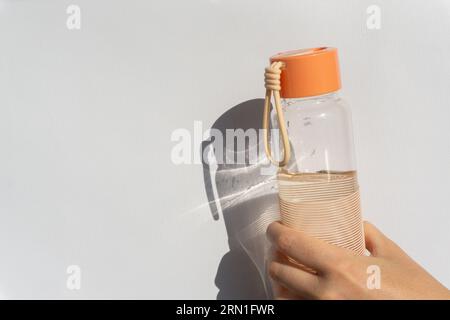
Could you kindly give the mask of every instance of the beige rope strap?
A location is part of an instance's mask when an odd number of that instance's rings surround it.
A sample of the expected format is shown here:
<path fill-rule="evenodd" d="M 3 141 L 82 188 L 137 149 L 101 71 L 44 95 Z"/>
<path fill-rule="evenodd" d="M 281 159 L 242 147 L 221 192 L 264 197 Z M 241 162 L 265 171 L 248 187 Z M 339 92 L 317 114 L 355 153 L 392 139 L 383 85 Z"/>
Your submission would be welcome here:
<path fill-rule="evenodd" d="M 281 70 L 283 66 L 283 62 L 273 62 L 270 66 L 265 69 L 265 86 L 266 90 L 264 108 L 263 121 L 264 143 L 266 155 L 275 166 L 282 167 L 288 163 L 291 153 L 288 135 L 282 110 L 280 94 L 281 86 L 280 80 Z M 273 93 L 275 109 L 277 113 L 278 124 L 281 135 L 284 152 L 283 153 L 283 159 L 279 162 L 275 160 L 272 154 L 269 138 L 270 120 L 271 98 Z"/>

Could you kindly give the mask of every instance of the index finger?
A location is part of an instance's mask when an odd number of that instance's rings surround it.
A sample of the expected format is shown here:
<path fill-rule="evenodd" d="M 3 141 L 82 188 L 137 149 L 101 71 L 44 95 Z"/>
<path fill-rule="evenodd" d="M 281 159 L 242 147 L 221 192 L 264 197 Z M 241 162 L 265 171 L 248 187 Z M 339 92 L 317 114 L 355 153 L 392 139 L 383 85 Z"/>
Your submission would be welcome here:
<path fill-rule="evenodd" d="M 346 250 L 337 246 L 328 243 L 322 240 L 315 238 L 304 233 L 285 226 L 279 222 L 275 222 L 270 224 L 267 230 L 267 234 L 269 239 L 279 250 L 299 263 L 311 268 L 320 273 L 331 270 L 336 263 L 349 254 Z"/>

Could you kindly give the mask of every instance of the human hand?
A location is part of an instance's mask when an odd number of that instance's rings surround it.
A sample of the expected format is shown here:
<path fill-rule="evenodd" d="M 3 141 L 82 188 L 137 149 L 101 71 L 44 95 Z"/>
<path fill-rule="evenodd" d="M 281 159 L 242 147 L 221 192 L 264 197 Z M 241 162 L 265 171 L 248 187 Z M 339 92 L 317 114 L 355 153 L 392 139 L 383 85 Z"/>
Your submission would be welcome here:
<path fill-rule="evenodd" d="M 274 282 L 274 293 L 276 299 L 338 299 L 450 299 L 450 291 L 442 285 L 406 254 L 403 250 L 371 224 L 365 221 L 364 226 L 366 246 L 371 256 L 360 256 L 350 250 L 333 245 L 282 225 L 278 222 L 274 222 L 269 226 L 267 233 L 276 250 L 273 258 L 269 264 L 269 273 Z M 373 288 L 368 285 L 369 270 L 380 270 L 380 288 Z M 305 271 L 286 257 L 290 257 L 299 263 L 315 270 L 315 273 Z"/>

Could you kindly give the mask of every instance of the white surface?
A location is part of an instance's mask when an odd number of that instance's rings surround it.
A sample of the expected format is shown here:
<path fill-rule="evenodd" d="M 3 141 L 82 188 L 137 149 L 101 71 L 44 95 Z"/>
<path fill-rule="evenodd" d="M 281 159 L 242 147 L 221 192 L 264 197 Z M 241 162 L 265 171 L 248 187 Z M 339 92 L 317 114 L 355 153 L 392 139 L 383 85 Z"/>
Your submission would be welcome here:
<path fill-rule="evenodd" d="M 327 1 L 222 1 L 52 0 L 0 0 L 0 295 L 5 298 L 214 298 L 219 290 L 214 282 L 220 261 L 228 250 L 227 234 L 222 217 L 214 222 L 207 202 L 201 165 L 173 165 L 170 159 L 172 131 L 178 128 L 193 130 L 194 120 L 202 120 L 205 131 L 223 113 L 236 104 L 263 96 L 262 75 L 269 56 L 281 50 L 328 45 L 339 49 L 345 96 L 352 109 L 364 215 L 398 243 L 414 258 L 446 285 L 450 287 L 449 258 L 449 213 L 450 168 L 449 164 L 450 110 L 450 1 L 375 1 L 381 8 L 381 30 L 366 29 L 366 8 L 374 2 L 357 0 Z M 82 30 L 70 32 L 66 27 L 66 8 L 71 4 L 79 5 L 82 12 Z M 81 291 L 71 291 L 66 288 L 66 267 L 79 264 L 83 273 Z"/>

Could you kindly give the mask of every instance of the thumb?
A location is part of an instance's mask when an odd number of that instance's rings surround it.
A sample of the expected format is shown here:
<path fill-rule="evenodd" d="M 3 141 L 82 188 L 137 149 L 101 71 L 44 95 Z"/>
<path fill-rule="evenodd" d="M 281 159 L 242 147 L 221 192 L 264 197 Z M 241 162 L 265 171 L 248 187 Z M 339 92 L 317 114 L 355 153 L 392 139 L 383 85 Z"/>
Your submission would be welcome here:
<path fill-rule="evenodd" d="M 364 225 L 365 241 L 366 249 L 370 252 L 372 256 L 382 256 L 387 250 L 387 246 L 390 240 L 380 231 L 372 224 L 370 222 L 364 221 Z"/>

